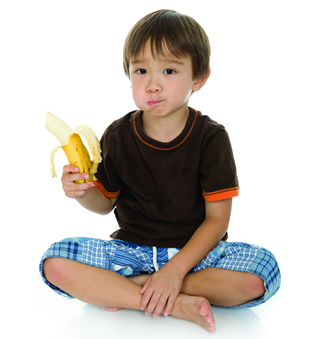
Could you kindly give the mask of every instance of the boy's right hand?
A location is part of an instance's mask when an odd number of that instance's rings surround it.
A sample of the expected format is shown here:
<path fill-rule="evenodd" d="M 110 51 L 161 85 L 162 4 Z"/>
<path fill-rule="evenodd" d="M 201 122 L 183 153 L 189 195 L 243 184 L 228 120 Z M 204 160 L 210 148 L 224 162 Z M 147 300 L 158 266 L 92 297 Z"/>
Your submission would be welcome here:
<path fill-rule="evenodd" d="M 85 173 L 78 173 L 79 169 L 77 167 L 70 165 L 65 165 L 63 168 L 63 174 L 61 180 L 63 187 L 63 189 L 67 197 L 71 198 L 75 198 L 83 196 L 87 191 L 89 188 L 93 186 L 93 183 L 91 182 L 79 184 L 76 184 L 75 181 L 76 180 L 89 178 L 89 175 Z"/>

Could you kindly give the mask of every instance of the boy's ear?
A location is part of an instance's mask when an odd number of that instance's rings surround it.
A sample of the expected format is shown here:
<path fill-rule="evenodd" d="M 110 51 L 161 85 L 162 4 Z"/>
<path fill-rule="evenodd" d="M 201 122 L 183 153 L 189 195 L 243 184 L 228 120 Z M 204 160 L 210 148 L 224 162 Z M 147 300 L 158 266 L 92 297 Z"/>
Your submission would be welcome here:
<path fill-rule="evenodd" d="M 195 80 L 194 84 L 192 89 L 194 92 L 200 90 L 205 84 L 209 77 L 211 73 L 211 71 L 210 67 L 209 67 L 205 76 L 201 78 Z"/>

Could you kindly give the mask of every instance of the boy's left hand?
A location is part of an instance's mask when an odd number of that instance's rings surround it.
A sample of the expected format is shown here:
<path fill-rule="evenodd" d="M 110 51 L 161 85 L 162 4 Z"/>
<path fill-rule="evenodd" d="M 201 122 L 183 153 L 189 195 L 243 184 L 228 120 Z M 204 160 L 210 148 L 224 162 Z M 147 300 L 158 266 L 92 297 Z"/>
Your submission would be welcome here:
<path fill-rule="evenodd" d="M 181 273 L 173 269 L 170 270 L 166 265 L 152 275 L 142 288 L 140 292 L 143 296 L 141 302 L 141 309 L 144 310 L 147 315 L 151 314 L 154 310 L 153 316 L 157 318 L 165 307 L 164 314 L 166 317 L 171 313 L 177 297 L 179 295 L 184 277 Z"/>

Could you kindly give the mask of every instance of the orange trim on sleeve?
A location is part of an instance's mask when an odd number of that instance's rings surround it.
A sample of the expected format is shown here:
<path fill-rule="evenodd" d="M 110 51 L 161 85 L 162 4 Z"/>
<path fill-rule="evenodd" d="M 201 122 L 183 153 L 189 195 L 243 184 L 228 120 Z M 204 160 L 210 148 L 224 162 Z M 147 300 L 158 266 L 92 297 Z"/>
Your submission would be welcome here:
<path fill-rule="evenodd" d="M 98 187 L 105 196 L 109 198 L 115 198 L 119 196 L 120 192 L 120 190 L 117 192 L 110 192 L 106 191 L 103 185 L 99 181 L 95 180 L 93 180 L 93 184 Z"/>
<path fill-rule="evenodd" d="M 209 193 L 205 193 L 207 192 L 203 191 L 203 196 L 205 200 L 210 201 L 216 201 L 228 199 L 239 195 L 239 187 L 233 187 L 235 188 L 230 188 L 217 191 Z"/>

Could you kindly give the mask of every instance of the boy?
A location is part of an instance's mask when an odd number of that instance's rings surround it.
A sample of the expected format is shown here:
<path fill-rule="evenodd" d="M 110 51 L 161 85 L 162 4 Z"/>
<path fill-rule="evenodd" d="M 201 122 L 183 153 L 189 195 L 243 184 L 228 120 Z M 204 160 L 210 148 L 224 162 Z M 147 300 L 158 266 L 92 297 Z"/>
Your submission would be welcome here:
<path fill-rule="evenodd" d="M 188 106 L 189 96 L 203 87 L 210 75 L 210 47 L 207 35 L 192 18 L 169 10 L 161 10 L 150 14 L 140 20 L 127 35 L 124 48 L 124 69 L 131 82 L 133 98 L 139 110 L 131 112 L 111 124 L 106 130 L 101 140 L 103 161 L 99 166 L 94 183 L 74 184 L 75 180 L 85 178 L 87 174 L 79 174 L 75 166 L 65 165 L 62 178 L 63 188 L 67 196 L 75 199 L 84 207 L 96 213 L 106 214 L 114 210 L 120 229 L 110 236 L 115 239 L 109 241 L 87 238 L 69 238 L 52 245 L 43 256 L 40 267 L 43 280 L 59 294 L 102 307 L 109 311 L 116 311 L 121 308 L 140 309 L 156 317 L 161 314 L 191 321 L 203 326 L 208 332 L 214 332 L 215 324 L 210 304 L 229 307 L 252 307 L 267 301 L 280 288 L 280 273 L 275 258 L 269 251 L 254 245 L 226 242 L 232 202 L 232 198 L 238 195 L 239 188 L 230 140 L 223 126 Z"/>

